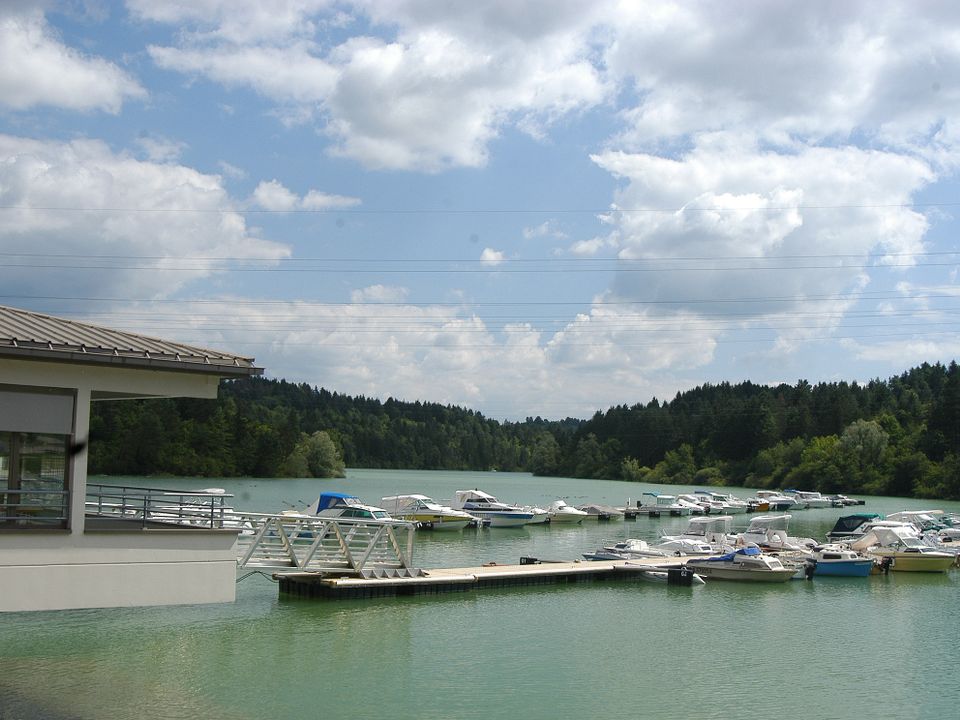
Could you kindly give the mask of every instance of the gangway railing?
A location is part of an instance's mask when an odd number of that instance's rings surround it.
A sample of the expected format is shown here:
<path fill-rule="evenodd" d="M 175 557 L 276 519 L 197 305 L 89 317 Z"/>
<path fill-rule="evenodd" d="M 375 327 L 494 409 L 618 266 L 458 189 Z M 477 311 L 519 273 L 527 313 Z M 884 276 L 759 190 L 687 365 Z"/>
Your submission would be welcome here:
<path fill-rule="evenodd" d="M 413 548 L 415 524 L 403 521 L 353 518 L 326 518 L 297 514 L 271 514 L 235 512 L 227 517 L 230 524 L 242 529 L 238 538 L 238 570 L 255 570 L 270 569 L 276 572 L 312 572 L 359 576 L 370 569 L 381 568 L 413 570 Z"/>
<path fill-rule="evenodd" d="M 193 528 L 228 529 L 232 527 L 227 515 L 233 511 L 226 502 L 234 496 L 216 488 L 197 491 L 186 491 L 151 488 L 97 484 L 88 484 L 85 502 L 85 513 L 89 521 L 95 520 L 98 529 L 110 529 L 125 530 L 133 526 L 157 528 L 169 527 L 176 528 L 188 527 Z"/>

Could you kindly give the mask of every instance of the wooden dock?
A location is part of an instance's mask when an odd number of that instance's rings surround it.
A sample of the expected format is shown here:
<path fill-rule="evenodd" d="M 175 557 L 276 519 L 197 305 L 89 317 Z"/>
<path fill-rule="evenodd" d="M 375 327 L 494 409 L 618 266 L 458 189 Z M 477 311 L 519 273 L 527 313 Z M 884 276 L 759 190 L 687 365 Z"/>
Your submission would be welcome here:
<path fill-rule="evenodd" d="M 517 565 L 488 564 L 477 567 L 384 572 L 381 576 L 334 576 L 313 572 L 284 573 L 275 575 L 281 593 L 297 597 L 328 599 L 359 599 L 472 592 L 478 590 L 590 582 L 632 580 L 639 579 L 645 571 L 670 567 L 679 568 L 685 559 L 656 557 L 624 561 L 604 561 L 546 562 L 530 558 Z"/>

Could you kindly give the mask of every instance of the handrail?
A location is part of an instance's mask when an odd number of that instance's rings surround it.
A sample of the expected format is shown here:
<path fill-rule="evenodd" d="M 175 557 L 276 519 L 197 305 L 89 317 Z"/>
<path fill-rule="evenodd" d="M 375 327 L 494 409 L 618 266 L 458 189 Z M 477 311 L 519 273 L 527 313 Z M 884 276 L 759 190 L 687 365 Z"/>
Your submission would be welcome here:
<path fill-rule="evenodd" d="M 232 494 L 200 491 L 185 491 L 151 488 L 92 484 L 87 487 L 85 506 L 86 515 L 109 524 L 116 524 L 117 528 L 138 525 L 142 528 L 160 527 L 226 528 L 225 515 L 233 510 L 226 503 Z"/>
<path fill-rule="evenodd" d="M 310 572 L 361 575 L 367 567 L 412 570 L 413 566 L 413 542 L 416 524 L 393 519 L 329 518 L 287 513 L 275 514 L 234 512 L 227 515 L 227 522 L 241 529 L 238 541 L 238 569 L 271 569 L 278 573 L 293 572 Z"/>
<path fill-rule="evenodd" d="M 34 527 L 64 526 L 68 518 L 69 491 L 50 489 L 28 489 L 20 488 L 7 488 L 0 490 L 0 522 L 5 526 L 12 526 L 16 529 Z"/>

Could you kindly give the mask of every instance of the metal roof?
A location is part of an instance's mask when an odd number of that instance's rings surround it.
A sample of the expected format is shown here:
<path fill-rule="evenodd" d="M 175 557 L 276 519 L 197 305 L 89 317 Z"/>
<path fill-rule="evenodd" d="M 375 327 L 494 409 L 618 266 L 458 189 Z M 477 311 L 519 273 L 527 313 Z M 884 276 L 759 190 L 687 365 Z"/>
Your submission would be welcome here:
<path fill-rule="evenodd" d="M 0 305 L 0 357 L 135 367 L 214 374 L 224 377 L 259 375 L 264 371 L 254 365 L 254 359 L 230 354 L 220 351 L 182 344 Z"/>

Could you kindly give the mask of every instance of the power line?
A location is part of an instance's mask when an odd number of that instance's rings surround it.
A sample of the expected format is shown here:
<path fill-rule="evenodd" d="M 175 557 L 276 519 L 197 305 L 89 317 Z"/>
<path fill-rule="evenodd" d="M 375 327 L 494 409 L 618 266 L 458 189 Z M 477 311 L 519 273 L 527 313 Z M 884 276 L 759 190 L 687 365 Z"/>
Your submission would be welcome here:
<path fill-rule="evenodd" d="M 231 213 L 247 215 L 481 215 L 569 215 L 588 214 L 592 215 L 623 214 L 671 214 L 691 212 L 734 213 L 747 211 L 760 212 L 776 212 L 806 210 L 888 209 L 911 209 L 953 207 L 960 207 L 960 202 L 850 203 L 721 207 L 708 207 L 687 205 L 664 207 L 619 207 L 614 205 L 603 208 L 430 208 L 308 208 L 274 209 L 235 206 L 215 208 L 129 207 L 116 206 L 102 207 L 59 205 L 0 205 L 1 211 L 54 212 L 196 214 L 216 214 Z"/>

